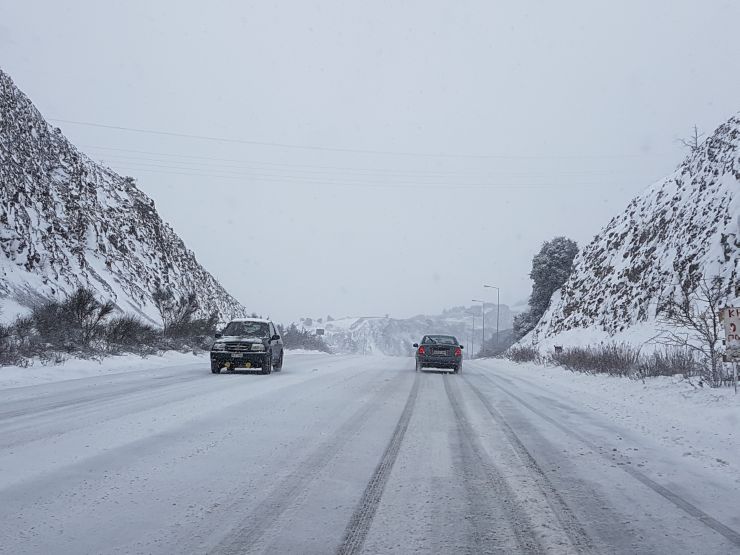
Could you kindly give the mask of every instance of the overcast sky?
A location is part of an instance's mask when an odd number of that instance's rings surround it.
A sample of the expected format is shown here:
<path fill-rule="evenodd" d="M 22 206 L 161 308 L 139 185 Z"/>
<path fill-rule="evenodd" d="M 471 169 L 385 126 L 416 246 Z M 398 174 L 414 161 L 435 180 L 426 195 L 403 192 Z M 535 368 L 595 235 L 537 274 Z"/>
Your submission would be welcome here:
<path fill-rule="evenodd" d="M 740 109 L 740 44 L 737 39 L 740 2 L 711 0 L 412 1 L 250 2 L 0 0 L 0 65 L 48 118 L 87 154 L 134 178 L 201 261 L 246 307 L 284 322 L 301 317 L 433 313 L 493 293 L 481 284 L 499 285 L 504 303 L 516 303 L 529 295 L 531 258 L 543 241 L 564 234 L 584 244 L 640 191 L 675 168 L 686 152 L 677 142 L 694 124 L 707 133 Z M 70 121 L 122 127 L 139 131 L 82 125 Z"/>

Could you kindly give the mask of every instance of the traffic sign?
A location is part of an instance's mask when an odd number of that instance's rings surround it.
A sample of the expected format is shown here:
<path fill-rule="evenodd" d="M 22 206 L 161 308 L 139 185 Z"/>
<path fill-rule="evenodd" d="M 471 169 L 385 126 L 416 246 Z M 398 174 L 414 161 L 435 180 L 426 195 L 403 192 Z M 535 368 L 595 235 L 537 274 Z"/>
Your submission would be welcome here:
<path fill-rule="evenodd" d="M 725 343 L 726 349 L 724 357 L 724 361 L 729 362 L 734 362 L 733 369 L 733 378 L 735 393 L 737 395 L 738 383 L 738 362 L 740 362 L 740 309 L 735 307 L 729 307 L 722 310 L 720 317 L 724 324 L 726 338 Z"/>
<path fill-rule="evenodd" d="M 723 309 L 721 317 L 724 324 L 726 347 L 728 351 L 740 350 L 740 308 L 730 307 Z"/>

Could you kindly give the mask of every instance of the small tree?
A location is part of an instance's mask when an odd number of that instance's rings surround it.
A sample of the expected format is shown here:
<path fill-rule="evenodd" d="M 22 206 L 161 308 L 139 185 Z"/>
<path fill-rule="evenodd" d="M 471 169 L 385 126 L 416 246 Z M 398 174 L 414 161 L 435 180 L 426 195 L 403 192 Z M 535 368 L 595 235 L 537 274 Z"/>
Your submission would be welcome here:
<path fill-rule="evenodd" d="M 69 297 L 62 304 L 62 310 L 71 316 L 73 322 L 80 333 L 80 337 L 81 341 L 84 346 L 89 346 L 92 340 L 96 338 L 101 334 L 104 322 L 107 317 L 112 314 L 115 309 L 115 304 L 111 301 L 102 302 L 95 298 L 93 291 L 85 288 L 79 288 Z"/>
<path fill-rule="evenodd" d="M 548 308 L 553 293 L 562 287 L 569 277 L 573 268 L 573 262 L 578 252 L 578 247 L 575 241 L 561 236 L 544 243 L 538 254 L 533 257 L 532 268 L 530 276 L 533 281 L 532 292 L 529 299 L 529 310 L 515 317 L 513 326 L 516 338 L 519 339 L 534 329 L 537 324 Z"/>
<path fill-rule="evenodd" d="M 117 352 L 123 349 L 136 349 L 142 352 L 152 350 L 157 340 L 157 331 L 152 327 L 144 323 L 138 316 L 132 315 L 122 315 L 111 319 L 106 325 L 104 329 L 103 335 L 107 348 L 111 352 Z"/>
<path fill-rule="evenodd" d="M 701 139 L 704 135 L 704 133 L 699 133 L 698 129 L 696 125 L 694 125 L 692 135 L 686 139 L 681 138 L 677 140 L 684 146 L 689 149 L 692 154 L 696 152 L 700 147 L 702 143 Z"/>
<path fill-rule="evenodd" d="M 163 288 L 158 285 L 152 296 L 155 305 L 159 312 L 162 319 L 163 329 L 163 334 L 167 336 L 175 329 L 181 329 L 192 321 L 199 308 L 196 294 L 192 292 L 177 297 L 174 293 L 171 288 Z"/>
<path fill-rule="evenodd" d="M 12 328 L 1 323 L 0 324 L 0 365 L 9 364 L 13 362 L 12 354 L 13 350 L 13 346 L 12 342 L 13 338 Z"/>
<path fill-rule="evenodd" d="M 662 305 L 662 314 L 660 321 L 665 327 L 655 341 L 666 346 L 691 350 L 698 355 L 703 367 L 705 381 L 715 388 L 722 384 L 722 356 L 720 351 L 723 331 L 719 313 L 728 295 L 720 277 L 715 277 L 710 280 L 702 279 L 695 283 L 690 279 L 681 279 L 679 296 L 672 296 Z"/>
<path fill-rule="evenodd" d="M 63 301 L 49 300 L 32 308 L 31 320 L 41 342 L 69 350 L 73 350 L 80 347 L 86 348 L 90 347 L 92 342 L 100 337 L 106 320 L 115 309 L 115 304 L 111 301 L 100 302 L 91 289 L 79 288 Z M 19 321 L 19 331 L 28 322 Z"/>

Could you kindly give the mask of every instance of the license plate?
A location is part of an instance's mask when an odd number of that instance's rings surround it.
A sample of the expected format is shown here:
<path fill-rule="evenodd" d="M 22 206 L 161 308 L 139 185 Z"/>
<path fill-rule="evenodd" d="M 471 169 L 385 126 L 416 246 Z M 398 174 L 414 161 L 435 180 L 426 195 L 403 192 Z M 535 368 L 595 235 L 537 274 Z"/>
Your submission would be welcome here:
<path fill-rule="evenodd" d="M 434 353 L 432 354 L 439 355 L 447 355 L 447 351 L 445 350 L 436 350 L 432 352 Z"/>
<path fill-rule="evenodd" d="M 234 353 L 233 355 L 232 353 L 232 358 L 243 358 L 243 354 L 241 353 Z"/>

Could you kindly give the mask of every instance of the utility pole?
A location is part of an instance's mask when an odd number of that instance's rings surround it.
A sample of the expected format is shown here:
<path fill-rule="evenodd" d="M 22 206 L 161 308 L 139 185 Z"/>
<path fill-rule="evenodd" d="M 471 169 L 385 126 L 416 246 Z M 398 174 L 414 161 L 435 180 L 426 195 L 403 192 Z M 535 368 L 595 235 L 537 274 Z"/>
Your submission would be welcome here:
<path fill-rule="evenodd" d="M 484 284 L 483 287 L 488 288 L 496 289 L 497 293 L 497 308 L 496 331 L 496 344 L 499 345 L 499 332 L 500 310 L 500 288 L 496 286 L 488 285 Z"/>

